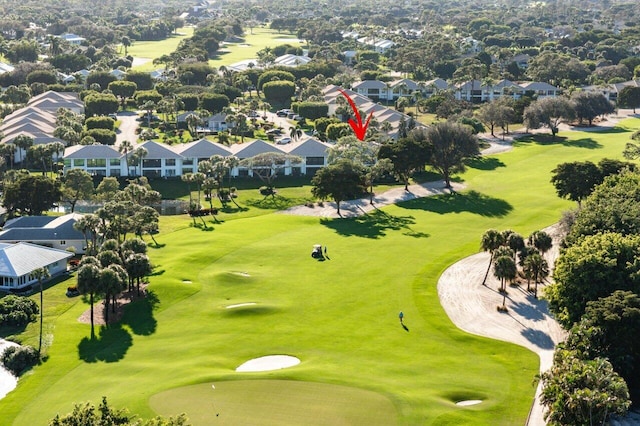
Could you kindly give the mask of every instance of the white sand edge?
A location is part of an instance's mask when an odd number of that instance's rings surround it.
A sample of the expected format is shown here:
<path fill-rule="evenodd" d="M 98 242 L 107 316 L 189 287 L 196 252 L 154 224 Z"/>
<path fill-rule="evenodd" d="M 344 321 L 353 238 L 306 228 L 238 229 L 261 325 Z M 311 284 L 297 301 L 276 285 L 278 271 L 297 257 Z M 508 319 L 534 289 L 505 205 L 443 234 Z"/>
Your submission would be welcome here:
<path fill-rule="evenodd" d="M 251 306 L 256 305 L 256 303 L 254 302 L 248 302 L 244 303 L 234 304 L 226 306 L 226 309 L 232 309 L 240 307 Z"/>
<path fill-rule="evenodd" d="M 235 372 L 257 372 L 270 371 L 287 368 L 300 364 L 300 360 L 295 357 L 287 355 L 270 355 L 257 358 L 248 361 L 236 368 Z"/>
<path fill-rule="evenodd" d="M 17 386 L 18 379 L 12 374 L 7 370 L 4 367 L 0 366 L 0 399 L 2 399 Z M 7 341 L 0 338 L 0 357 L 5 349 L 11 346 L 20 346 L 13 342 Z"/>

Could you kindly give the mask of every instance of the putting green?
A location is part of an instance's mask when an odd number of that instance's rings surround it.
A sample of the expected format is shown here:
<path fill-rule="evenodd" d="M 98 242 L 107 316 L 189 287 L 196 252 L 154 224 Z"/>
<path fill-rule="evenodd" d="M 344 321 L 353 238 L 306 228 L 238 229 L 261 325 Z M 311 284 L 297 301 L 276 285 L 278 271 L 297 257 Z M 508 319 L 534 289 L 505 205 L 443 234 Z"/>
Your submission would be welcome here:
<path fill-rule="evenodd" d="M 397 424 L 397 415 L 393 404 L 388 398 L 378 393 L 345 386 L 286 380 L 243 380 L 235 381 L 216 382 L 213 389 L 210 383 L 182 387 L 159 393 L 150 397 L 150 406 L 159 413 L 167 416 L 184 411 L 194 426 L 218 425 L 280 425 L 284 424 L 299 425 L 346 425 L 391 426 Z"/>

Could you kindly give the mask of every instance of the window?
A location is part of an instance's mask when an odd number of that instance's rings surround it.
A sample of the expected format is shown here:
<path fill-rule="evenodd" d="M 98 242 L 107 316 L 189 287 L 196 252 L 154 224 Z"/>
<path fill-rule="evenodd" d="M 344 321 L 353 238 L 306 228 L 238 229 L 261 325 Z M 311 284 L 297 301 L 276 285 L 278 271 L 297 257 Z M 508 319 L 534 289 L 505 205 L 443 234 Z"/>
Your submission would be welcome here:
<path fill-rule="evenodd" d="M 143 168 L 161 168 L 161 160 L 159 159 L 148 159 L 143 160 Z"/>
<path fill-rule="evenodd" d="M 110 166 L 114 166 L 118 167 L 122 164 L 121 163 L 119 158 L 111 158 L 109 162 Z"/>
<path fill-rule="evenodd" d="M 87 167 L 106 167 L 106 159 L 87 159 Z"/>
<path fill-rule="evenodd" d="M 319 165 L 323 166 L 324 164 L 324 157 L 306 157 L 306 165 L 309 166 L 315 165 Z"/>
<path fill-rule="evenodd" d="M 176 160 L 174 159 L 165 159 L 165 166 L 175 166 L 176 164 Z"/>
<path fill-rule="evenodd" d="M 182 162 L 183 165 L 185 166 L 189 165 L 193 165 L 193 158 L 187 158 L 189 159 L 184 159 Z"/>
<path fill-rule="evenodd" d="M 65 169 L 66 168 L 71 167 L 71 165 L 72 163 L 70 159 L 64 159 L 63 161 Z"/>
<path fill-rule="evenodd" d="M 84 167 L 85 165 L 85 160 L 83 159 L 74 159 L 73 162 L 74 167 Z"/>

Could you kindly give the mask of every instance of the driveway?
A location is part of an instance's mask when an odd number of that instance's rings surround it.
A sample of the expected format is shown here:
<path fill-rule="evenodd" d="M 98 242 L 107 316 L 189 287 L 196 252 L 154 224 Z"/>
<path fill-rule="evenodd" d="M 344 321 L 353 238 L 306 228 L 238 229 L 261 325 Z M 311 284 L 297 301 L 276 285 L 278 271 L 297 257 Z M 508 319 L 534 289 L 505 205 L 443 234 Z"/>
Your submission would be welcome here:
<path fill-rule="evenodd" d="M 117 113 L 118 119 L 121 123 L 119 128 L 116 131 L 116 140 L 115 147 L 118 148 L 122 141 L 128 140 L 130 142 L 135 145 L 137 141 L 138 137 L 135 132 L 138 127 L 138 120 L 137 122 L 138 114 L 130 111 L 125 111 Z"/>

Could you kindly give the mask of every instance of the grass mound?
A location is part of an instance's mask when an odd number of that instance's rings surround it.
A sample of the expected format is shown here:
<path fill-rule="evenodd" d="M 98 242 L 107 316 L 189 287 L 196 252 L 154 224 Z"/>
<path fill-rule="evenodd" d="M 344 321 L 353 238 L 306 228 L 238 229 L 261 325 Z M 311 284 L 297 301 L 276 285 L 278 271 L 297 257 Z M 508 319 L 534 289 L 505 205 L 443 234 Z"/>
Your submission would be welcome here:
<path fill-rule="evenodd" d="M 216 382 L 214 390 L 210 383 L 172 389 L 152 396 L 150 402 L 153 409 L 159 413 L 167 415 L 178 412 L 186 412 L 191 423 L 195 426 L 218 424 L 240 425 L 244 424 L 259 425 L 273 425 L 292 424 L 313 426 L 336 425 L 351 425 L 355 424 L 389 426 L 397 424 L 397 414 L 392 402 L 386 397 L 377 393 L 349 387 L 319 383 L 284 380 L 243 380 L 237 381 Z"/>

